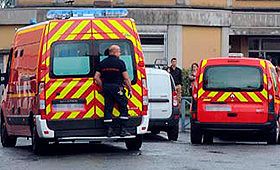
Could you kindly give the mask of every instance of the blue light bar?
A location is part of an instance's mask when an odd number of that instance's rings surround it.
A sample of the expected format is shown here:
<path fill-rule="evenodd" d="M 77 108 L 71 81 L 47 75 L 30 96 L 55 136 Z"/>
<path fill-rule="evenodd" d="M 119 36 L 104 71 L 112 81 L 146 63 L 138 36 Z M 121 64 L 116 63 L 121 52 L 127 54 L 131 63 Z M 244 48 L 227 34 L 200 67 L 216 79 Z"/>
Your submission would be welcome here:
<path fill-rule="evenodd" d="M 47 16 L 46 14 L 47 19 L 67 19 L 71 17 L 98 17 L 123 17 L 128 15 L 128 10 L 124 8 L 114 8 L 112 9 L 86 9 L 68 10 L 52 10 L 48 11 Z"/>

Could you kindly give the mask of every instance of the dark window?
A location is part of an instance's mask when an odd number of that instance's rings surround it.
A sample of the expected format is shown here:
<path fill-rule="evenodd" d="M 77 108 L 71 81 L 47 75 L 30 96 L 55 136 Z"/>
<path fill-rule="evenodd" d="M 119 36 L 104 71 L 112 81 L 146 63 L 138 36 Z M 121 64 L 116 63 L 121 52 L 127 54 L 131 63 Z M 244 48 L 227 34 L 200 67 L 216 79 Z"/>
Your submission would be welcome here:
<path fill-rule="evenodd" d="M 164 45 L 164 35 L 160 34 L 156 35 L 152 34 L 153 35 L 147 34 L 143 34 L 141 35 L 140 36 L 141 44 L 144 45 Z"/>
<path fill-rule="evenodd" d="M 270 69 L 271 71 L 273 82 L 274 87 L 275 91 L 278 91 L 277 81 L 276 76 L 277 73 L 276 73 L 275 69 L 272 68 Z"/>
<path fill-rule="evenodd" d="M 57 76 L 82 76 L 89 75 L 91 71 L 91 56 L 90 58 L 91 50 L 91 46 L 89 42 L 87 41 L 71 41 L 67 42 L 59 42 L 52 45 L 52 61 L 51 65 L 52 65 L 51 69 L 52 75 Z"/>
<path fill-rule="evenodd" d="M 20 57 L 22 57 L 24 53 L 24 52 L 23 48 L 20 52 Z"/>
<path fill-rule="evenodd" d="M 111 45 L 119 45 L 121 49 L 121 54 L 120 59 L 124 61 L 126 65 L 127 71 L 132 82 L 132 84 L 135 84 L 137 80 L 137 75 L 135 61 L 135 56 L 134 54 L 132 42 L 127 40 L 96 40 L 94 44 L 95 49 L 94 49 L 96 60 L 97 60 L 96 63 L 99 63 L 108 56 L 109 53 L 108 50 Z"/>
<path fill-rule="evenodd" d="M 15 58 L 17 58 L 18 54 L 18 50 L 16 50 L 14 56 L 15 54 Z"/>
<path fill-rule="evenodd" d="M 258 91 L 262 90 L 263 86 L 262 75 L 262 71 L 260 68 L 251 66 L 211 66 L 207 68 L 206 69 L 204 75 L 204 89 L 207 90 L 233 91 Z"/>

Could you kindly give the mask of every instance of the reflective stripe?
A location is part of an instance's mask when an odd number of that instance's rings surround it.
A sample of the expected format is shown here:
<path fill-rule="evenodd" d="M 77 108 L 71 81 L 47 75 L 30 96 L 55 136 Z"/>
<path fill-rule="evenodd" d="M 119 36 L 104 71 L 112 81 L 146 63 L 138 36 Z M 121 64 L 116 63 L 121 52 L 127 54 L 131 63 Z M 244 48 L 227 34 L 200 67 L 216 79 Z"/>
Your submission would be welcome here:
<path fill-rule="evenodd" d="M 129 118 L 128 117 L 120 116 L 119 118 L 121 119 L 128 120 Z"/>
<path fill-rule="evenodd" d="M 110 119 L 108 119 L 103 121 L 106 123 L 111 122 L 114 120 Z"/>
<path fill-rule="evenodd" d="M 266 66 L 265 61 L 261 60 L 260 63 L 265 70 Z"/>
<path fill-rule="evenodd" d="M 200 88 L 198 92 L 198 98 L 200 98 L 200 96 L 204 94 L 205 91 L 201 88 Z"/>
<path fill-rule="evenodd" d="M 83 118 L 91 118 L 94 114 L 94 107 L 92 107 L 84 116 Z"/>
<path fill-rule="evenodd" d="M 268 99 L 267 92 L 265 89 L 260 93 L 267 99 Z"/>
<path fill-rule="evenodd" d="M 240 92 L 237 92 L 233 94 L 240 100 L 238 101 L 244 102 L 248 102 L 248 101 Z"/>
<path fill-rule="evenodd" d="M 222 102 L 226 100 L 231 94 L 230 92 L 226 92 L 216 101 L 222 101 Z"/>
<path fill-rule="evenodd" d="M 199 81 L 199 83 L 201 83 L 203 79 L 203 74 L 200 74 Z"/>
<path fill-rule="evenodd" d="M 263 76 L 263 79 L 266 86 L 267 83 L 267 77 L 265 73 Z"/>
<path fill-rule="evenodd" d="M 214 97 L 219 93 L 217 92 L 210 92 L 208 96 L 209 97 Z"/>
<path fill-rule="evenodd" d="M 201 68 L 202 68 L 207 64 L 207 60 L 205 58 L 202 62 Z"/>
<path fill-rule="evenodd" d="M 262 100 L 253 92 L 248 92 L 247 94 L 256 102 L 262 102 Z"/>

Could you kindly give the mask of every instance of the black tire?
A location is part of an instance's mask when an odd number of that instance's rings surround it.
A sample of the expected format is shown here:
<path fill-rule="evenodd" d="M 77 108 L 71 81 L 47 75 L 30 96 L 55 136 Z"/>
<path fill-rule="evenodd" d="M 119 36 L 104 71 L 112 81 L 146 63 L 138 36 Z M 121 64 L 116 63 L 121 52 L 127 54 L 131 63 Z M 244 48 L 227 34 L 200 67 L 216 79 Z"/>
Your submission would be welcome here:
<path fill-rule="evenodd" d="M 126 146 L 128 150 L 132 151 L 136 151 L 140 150 L 140 149 L 142 145 L 143 139 L 143 135 L 137 135 L 136 138 L 128 139 L 125 140 Z"/>
<path fill-rule="evenodd" d="M 267 141 L 267 144 L 278 144 L 279 140 L 279 123 L 280 122 L 276 121 L 276 125 L 275 125 L 270 133 L 269 133 Z"/>
<path fill-rule="evenodd" d="M 204 134 L 203 141 L 204 144 L 213 144 L 213 135 L 209 134 Z"/>
<path fill-rule="evenodd" d="M 48 142 L 46 140 L 39 137 L 35 126 L 31 129 L 33 129 L 32 132 L 32 149 L 35 154 L 42 154 L 45 150 L 48 144 Z"/>
<path fill-rule="evenodd" d="M 177 141 L 179 133 L 179 127 L 180 126 L 176 125 L 172 127 L 167 131 L 168 139 L 171 141 Z"/>
<path fill-rule="evenodd" d="M 191 135 L 190 136 L 192 145 L 193 144 L 201 144 L 202 140 L 202 135 L 196 128 L 195 129 L 191 123 Z"/>
<path fill-rule="evenodd" d="M 14 147 L 16 145 L 17 139 L 17 138 L 13 136 L 9 136 L 7 130 L 6 124 L 3 118 L 1 120 L 1 142 L 3 147 Z"/>

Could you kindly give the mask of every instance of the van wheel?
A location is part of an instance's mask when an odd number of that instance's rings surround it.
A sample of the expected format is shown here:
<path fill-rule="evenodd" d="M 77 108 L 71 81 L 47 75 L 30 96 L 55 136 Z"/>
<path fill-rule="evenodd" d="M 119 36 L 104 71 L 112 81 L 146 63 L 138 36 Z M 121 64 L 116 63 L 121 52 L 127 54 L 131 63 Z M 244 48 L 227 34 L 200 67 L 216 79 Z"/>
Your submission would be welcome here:
<path fill-rule="evenodd" d="M 272 130 L 269 134 L 268 137 L 267 144 L 277 144 L 279 141 L 279 123 L 277 119 L 276 124 Z"/>
<path fill-rule="evenodd" d="M 5 119 L 1 119 L 1 142 L 3 147 L 14 147 L 16 145 L 17 139 L 16 137 L 10 136 L 8 134 L 6 124 L 4 120 Z"/>
<path fill-rule="evenodd" d="M 136 138 L 128 139 L 125 140 L 126 146 L 128 150 L 133 151 L 137 151 L 141 148 L 143 140 L 143 135 L 137 135 Z"/>
<path fill-rule="evenodd" d="M 39 137 L 35 126 L 34 125 L 32 132 L 32 149 L 35 154 L 41 154 L 45 149 L 45 148 L 47 145 L 48 144 L 46 140 Z"/>
<path fill-rule="evenodd" d="M 204 134 L 203 141 L 204 144 L 213 144 L 213 135 L 209 134 Z"/>
<path fill-rule="evenodd" d="M 172 127 L 167 131 L 168 139 L 171 141 L 177 141 L 179 133 L 179 129 L 178 125 L 176 125 Z"/>
<path fill-rule="evenodd" d="M 191 136 L 190 134 L 191 139 L 191 143 L 194 144 L 201 144 L 202 140 L 202 135 L 197 129 L 192 126 L 194 125 L 191 125 Z"/>

